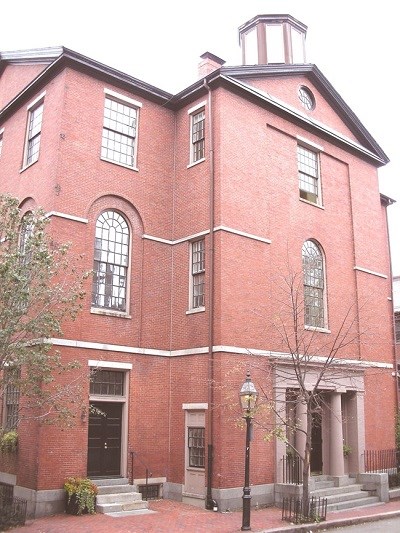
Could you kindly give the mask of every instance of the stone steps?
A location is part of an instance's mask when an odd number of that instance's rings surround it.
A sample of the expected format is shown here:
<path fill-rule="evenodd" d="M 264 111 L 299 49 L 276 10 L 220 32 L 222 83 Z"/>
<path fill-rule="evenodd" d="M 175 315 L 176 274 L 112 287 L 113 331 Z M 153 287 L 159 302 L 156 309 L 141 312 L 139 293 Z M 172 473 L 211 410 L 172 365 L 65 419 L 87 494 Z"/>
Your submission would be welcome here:
<path fill-rule="evenodd" d="M 315 488 L 310 492 L 310 496 L 326 498 L 327 502 L 327 512 L 356 508 L 381 503 L 378 497 L 371 491 L 363 490 L 363 485 L 354 482 L 354 478 L 340 479 L 340 486 L 335 486 L 335 481 L 326 476 L 322 476 L 317 480 L 315 480 Z"/>
<path fill-rule="evenodd" d="M 141 495 L 135 486 L 128 484 L 128 479 L 109 479 L 93 480 L 96 484 L 98 488 L 98 492 L 96 500 L 96 512 L 113 516 L 124 516 L 136 514 L 142 514 L 150 512 L 148 508 L 148 502 L 143 500 Z"/>

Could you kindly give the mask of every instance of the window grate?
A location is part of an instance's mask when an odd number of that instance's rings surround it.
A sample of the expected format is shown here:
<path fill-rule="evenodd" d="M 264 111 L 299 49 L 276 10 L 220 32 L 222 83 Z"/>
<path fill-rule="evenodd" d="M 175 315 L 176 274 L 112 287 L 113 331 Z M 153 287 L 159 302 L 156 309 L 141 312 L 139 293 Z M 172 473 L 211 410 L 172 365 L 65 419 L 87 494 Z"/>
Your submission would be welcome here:
<path fill-rule="evenodd" d="M 124 372 L 113 371 L 99 370 L 95 370 L 91 376 L 90 385 L 90 394 L 96 395 L 117 396 L 124 396 Z"/>

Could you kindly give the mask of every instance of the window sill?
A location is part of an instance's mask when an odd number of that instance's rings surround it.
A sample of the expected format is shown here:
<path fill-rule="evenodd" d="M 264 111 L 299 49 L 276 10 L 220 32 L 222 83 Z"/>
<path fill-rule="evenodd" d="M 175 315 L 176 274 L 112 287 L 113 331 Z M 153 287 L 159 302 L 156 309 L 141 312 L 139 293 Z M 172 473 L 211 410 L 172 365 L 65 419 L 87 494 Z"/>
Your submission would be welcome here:
<path fill-rule="evenodd" d="M 332 331 L 326 328 L 323 328 L 311 326 L 305 325 L 304 328 L 306 330 L 313 331 L 330 334 L 331 332 Z"/>
<path fill-rule="evenodd" d="M 187 164 L 187 168 L 190 168 L 196 165 L 205 161 L 205 158 L 202 158 L 197 161 L 193 162 L 188 165 Z"/>
<path fill-rule="evenodd" d="M 104 157 L 100 157 L 101 160 L 118 166 L 132 170 L 136 172 L 140 171 L 139 170 L 136 166 L 131 166 L 108 159 Z"/>
<path fill-rule="evenodd" d="M 128 313 L 109 309 L 93 308 L 91 308 L 90 313 L 99 315 L 110 316 L 121 318 L 131 319 L 132 317 Z"/>
<path fill-rule="evenodd" d="M 318 208 L 323 210 L 325 209 L 324 206 L 318 204 L 307 200 L 302 198 L 299 198 L 300 201 L 309 205 L 311 205 Z"/>
<path fill-rule="evenodd" d="M 205 307 L 198 307 L 200 308 L 190 309 L 186 311 L 186 315 L 199 313 L 204 312 L 205 312 Z"/>
<path fill-rule="evenodd" d="M 23 166 L 20 170 L 19 173 L 21 173 L 25 171 L 25 170 L 29 168 L 33 165 L 38 161 L 38 159 L 28 164 Z"/>

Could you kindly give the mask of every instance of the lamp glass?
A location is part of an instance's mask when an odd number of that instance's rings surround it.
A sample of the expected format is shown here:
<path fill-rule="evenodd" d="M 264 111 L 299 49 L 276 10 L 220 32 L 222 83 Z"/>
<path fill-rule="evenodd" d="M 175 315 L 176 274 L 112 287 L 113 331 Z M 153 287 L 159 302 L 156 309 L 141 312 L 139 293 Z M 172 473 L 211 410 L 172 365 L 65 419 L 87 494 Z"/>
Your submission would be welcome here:
<path fill-rule="evenodd" d="M 250 378 L 250 374 L 248 372 L 246 380 L 243 384 L 239 394 L 240 402 L 243 411 L 247 412 L 251 411 L 255 408 L 258 396 L 258 393 L 253 383 Z"/>

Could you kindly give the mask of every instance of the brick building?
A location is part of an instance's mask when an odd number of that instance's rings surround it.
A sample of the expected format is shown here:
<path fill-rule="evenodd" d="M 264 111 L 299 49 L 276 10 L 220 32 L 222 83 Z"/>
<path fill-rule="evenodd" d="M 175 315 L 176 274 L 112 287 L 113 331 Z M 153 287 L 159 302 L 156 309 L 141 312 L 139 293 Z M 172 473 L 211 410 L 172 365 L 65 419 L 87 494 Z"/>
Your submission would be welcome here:
<path fill-rule="evenodd" d="M 225 509 L 241 506 L 244 456 L 244 432 L 238 425 L 237 395 L 249 367 L 254 383 L 280 402 L 297 391 L 288 348 L 272 323 L 281 310 L 282 286 L 292 271 L 300 273 L 305 305 L 300 329 L 318 341 L 322 349 L 315 353 L 315 368 L 324 363 L 324 349 L 339 333 L 347 309 L 356 310 L 356 339 L 337 354 L 341 362 L 319 384 L 325 400 L 313 442 L 312 471 L 338 476 L 363 471 L 363 450 L 394 448 L 394 413 L 396 404 L 390 268 L 386 208 L 392 201 L 379 193 L 377 171 L 389 158 L 317 67 L 305 61 L 306 26 L 289 15 L 261 15 L 238 28 L 244 64 L 232 67 L 208 51 L 201 58 L 198 80 L 175 96 L 64 47 L 0 53 L 0 191 L 19 196 L 22 214 L 39 205 L 49 213 L 53 233 L 60 242 L 72 241 L 72 251 L 84 254 L 83 267 L 95 272 L 79 321 L 64 326 L 64 337 L 51 339 L 66 361 L 79 358 L 84 368 L 97 369 L 92 382 L 87 381 L 81 419 L 67 433 L 59 428 L 21 423 L 18 458 L 0 465 L 0 482 L 14 485 L 14 493 L 29 499 L 30 512 L 39 515 L 63 509 L 63 480 L 67 475 L 132 479 L 136 485 L 144 482 L 146 464 L 152 474 L 152 483 L 161 487 L 163 496 Z M 251 483 L 254 504 L 273 503 L 275 483 L 281 481 L 285 442 L 279 439 L 264 440 L 263 430 L 256 428 L 252 445 Z M 96 414 L 87 415 L 89 402 L 108 414 L 100 420 Z M 346 462 L 341 454 L 344 440 L 354 451 Z M 3 403 L 3 424 L 7 424 L 7 399 Z M 359 340 L 366 331 L 368 342 Z"/>

